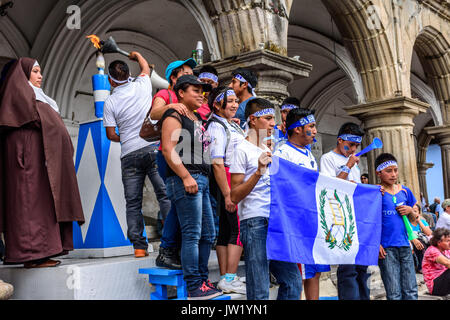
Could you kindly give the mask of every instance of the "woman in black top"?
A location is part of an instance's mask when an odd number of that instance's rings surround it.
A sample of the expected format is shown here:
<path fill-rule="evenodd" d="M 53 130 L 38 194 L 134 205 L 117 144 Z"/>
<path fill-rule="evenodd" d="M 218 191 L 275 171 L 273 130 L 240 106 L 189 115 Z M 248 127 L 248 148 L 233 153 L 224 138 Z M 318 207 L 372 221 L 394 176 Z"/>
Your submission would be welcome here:
<path fill-rule="evenodd" d="M 208 150 L 211 140 L 204 128 L 201 119 L 194 111 L 203 104 L 203 90 L 210 91 L 210 85 L 200 82 L 195 76 L 186 75 L 179 78 L 174 89 L 180 102 L 187 107 L 186 115 L 182 115 L 175 110 L 171 109 L 167 110 L 162 118 L 162 133 L 161 137 L 162 151 L 168 165 L 166 185 L 168 195 L 176 209 L 182 232 L 182 241 L 181 256 L 184 279 L 187 283 L 189 300 L 202 300 L 211 299 L 223 293 L 213 287 L 208 279 L 208 264 L 211 248 L 215 238 L 215 230 L 213 216 L 209 196 L 209 187 L 210 159 Z"/>

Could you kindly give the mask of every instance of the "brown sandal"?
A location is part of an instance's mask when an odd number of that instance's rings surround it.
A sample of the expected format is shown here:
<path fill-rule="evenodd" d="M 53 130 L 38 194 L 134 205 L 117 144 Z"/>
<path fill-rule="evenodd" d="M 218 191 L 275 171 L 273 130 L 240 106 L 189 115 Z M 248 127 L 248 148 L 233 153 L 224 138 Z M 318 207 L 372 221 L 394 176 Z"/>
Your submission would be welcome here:
<path fill-rule="evenodd" d="M 40 263 L 30 262 L 25 263 L 24 266 L 24 267 L 28 269 L 33 268 L 42 268 L 55 267 L 61 264 L 61 261 L 48 259 L 48 260 L 45 261 Z"/>

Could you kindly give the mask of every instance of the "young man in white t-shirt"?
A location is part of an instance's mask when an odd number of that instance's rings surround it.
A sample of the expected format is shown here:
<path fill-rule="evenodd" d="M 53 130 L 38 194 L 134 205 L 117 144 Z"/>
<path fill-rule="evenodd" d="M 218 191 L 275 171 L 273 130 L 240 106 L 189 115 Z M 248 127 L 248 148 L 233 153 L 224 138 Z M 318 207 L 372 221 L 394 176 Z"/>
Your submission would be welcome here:
<path fill-rule="evenodd" d="M 312 144 L 317 133 L 316 122 L 313 111 L 302 108 L 292 108 L 285 119 L 286 130 L 288 135 L 288 141 L 275 151 L 274 155 L 311 170 L 318 171 L 317 163 L 312 153 L 308 148 L 308 145 Z M 321 272 L 330 272 L 330 265 L 314 265 L 308 264 L 301 266 L 303 275 L 306 300 L 319 300 L 319 283 Z"/>
<path fill-rule="evenodd" d="M 360 170 L 357 165 L 360 159 L 354 155 L 360 145 L 365 132 L 356 124 L 352 123 L 346 123 L 341 126 L 338 134 L 337 145 L 335 149 L 323 155 L 320 161 L 320 172 L 326 175 L 343 179 L 356 183 L 361 183 L 360 176 Z M 367 272 L 367 266 L 357 265 L 339 265 L 337 272 L 338 288 L 338 295 L 340 300 L 370 300 L 370 292 L 367 282 L 370 276 Z"/>
<path fill-rule="evenodd" d="M 126 211 L 128 230 L 127 235 L 135 250 L 135 258 L 148 256 L 148 244 L 146 239 L 143 235 L 144 227 L 144 221 L 142 213 L 142 202 L 145 177 L 148 176 L 152 184 L 159 203 L 162 216 L 166 217 L 170 209 L 171 204 L 166 194 L 165 184 L 158 173 L 156 163 L 156 153 L 159 146 L 159 142 L 150 143 L 140 138 L 139 133 L 143 122 L 151 105 L 152 94 L 152 87 L 150 79 L 150 69 L 147 61 L 137 52 L 130 53 L 130 59 L 138 62 L 142 73 L 134 80 L 131 79 L 128 66 L 125 62 L 117 60 L 111 63 L 109 67 L 109 81 L 114 90 L 105 102 L 104 109 L 104 124 L 108 139 L 114 142 L 121 142 L 121 156 L 122 178 L 125 193 L 126 205 Z M 118 127 L 119 135 L 115 134 Z"/>
<path fill-rule="evenodd" d="M 264 99 L 256 98 L 248 102 L 245 114 L 250 130 L 247 138 L 237 146 L 230 169 L 231 177 L 231 199 L 233 203 L 238 203 L 238 210 L 240 221 L 240 234 L 245 254 L 246 284 L 247 300 L 269 300 L 269 291 L 270 281 L 269 270 L 275 277 L 280 285 L 278 293 L 278 300 L 299 300 L 301 293 L 301 277 L 300 272 L 296 264 L 279 261 L 267 260 L 266 243 L 270 210 L 270 179 L 267 165 L 271 162 L 271 149 L 266 145 L 267 137 L 271 136 L 275 125 L 275 110 L 273 104 Z"/>

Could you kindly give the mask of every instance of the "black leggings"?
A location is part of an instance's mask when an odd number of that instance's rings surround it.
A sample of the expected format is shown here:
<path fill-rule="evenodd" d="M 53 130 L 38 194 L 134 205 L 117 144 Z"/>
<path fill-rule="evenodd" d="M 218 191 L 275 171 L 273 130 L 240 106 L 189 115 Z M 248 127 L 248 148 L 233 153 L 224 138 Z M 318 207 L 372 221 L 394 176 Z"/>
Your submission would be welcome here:
<path fill-rule="evenodd" d="M 433 285 L 433 290 L 432 295 L 440 296 L 444 296 L 450 294 L 450 269 L 447 269 L 446 271 L 437 278 L 433 280 L 434 284 Z"/>
<path fill-rule="evenodd" d="M 230 244 L 242 246 L 239 236 L 240 231 L 239 224 L 239 220 L 237 211 L 233 212 L 230 212 L 225 209 L 225 200 L 222 194 L 220 193 L 218 204 L 219 224 L 219 232 L 217 241 L 216 246 L 227 246 Z"/>

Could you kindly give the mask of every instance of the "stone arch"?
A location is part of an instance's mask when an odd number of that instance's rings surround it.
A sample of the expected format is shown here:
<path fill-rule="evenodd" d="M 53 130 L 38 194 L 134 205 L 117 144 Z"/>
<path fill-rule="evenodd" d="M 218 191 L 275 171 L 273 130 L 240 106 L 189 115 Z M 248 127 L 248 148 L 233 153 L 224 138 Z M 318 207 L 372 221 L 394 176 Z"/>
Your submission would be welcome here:
<path fill-rule="evenodd" d="M 363 83 L 360 75 L 353 62 L 352 58 L 344 46 L 329 38 L 317 32 L 300 26 L 290 25 L 289 28 L 288 46 L 289 51 L 295 50 L 297 45 L 302 51 L 308 51 L 325 57 L 330 60 L 335 61 L 338 67 L 343 71 L 350 81 L 350 84 L 353 89 L 357 102 L 362 104 L 365 100 Z M 335 48 L 335 53 L 332 48 Z"/>
<path fill-rule="evenodd" d="M 416 52 L 425 71 L 427 79 L 434 91 L 437 99 L 440 105 L 442 116 L 442 123 L 437 122 L 436 125 L 446 123 L 450 123 L 450 45 L 443 34 L 435 28 L 431 26 L 426 26 L 418 35 L 414 45 L 414 49 Z"/>
<path fill-rule="evenodd" d="M 65 118 L 71 119 L 75 107 L 74 103 L 77 87 L 83 77 L 84 69 L 92 59 L 94 52 L 90 43 L 84 36 L 94 33 L 103 39 L 108 35 L 115 32 L 128 32 L 132 35 L 142 40 L 144 35 L 137 36 L 140 27 L 147 25 L 142 21 L 135 29 L 129 28 L 116 29 L 115 22 L 121 17 L 144 3 L 148 3 L 150 8 L 155 5 L 162 10 L 167 9 L 168 15 L 175 7 L 177 11 L 181 10 L 189 14 L 189 10 L 184 5 L 177 1 L 166 2 L 162 8 L 157 1 L 149 0 L 101 0 L 96 2 L 86 1 L 80 2 L 79 6 L 82 13 L 81 30 L 69 30 L 66 26 L 66 17 L 61 17 L 61 12 L 65 12 L 64 4 L 59 2 L 49 15 L 41 29 L 32 51 L 41 56 L 46 77 L 46 82 L 43 89 L 59 103 L 62 110 L 61 114 Z M 160 51 L 165 45 L 150 35 L 148 39 L 154 38 L 151 43 L 155 45 L 155 50 Z M 161 65 L 157 67 L 159 75 L 164 74 L 165 66 Z M 167 58 L 177 58 L 172 50 L 168 50 Z M 197 17 L 193 16 L 192 23 L 199 28 Z M 64 63 L 56 64 L 52 61 L 63 61 Z M 140 47 L 145 49 L 146 45 L 142 42 Z M 191 52 L 182 53 L 183 58 Z M 167 32 L 168 38 L 171 32 Z M 122 42 L 126 47 L 126 41 Z M 165 48 L 170 47 L 166 44 Z M 195 46 L 194 40 L 192 46 Z"/>
<path fill-rule="evenodd" d="M 411 73 L 411 87 L 412 95 L 416 94 L 424 100 L 424 102 L 429 103 L 430 107 L 429 111 L 435 125 L 442 125 L 443 123 L 442 114 L 439 103 L 432 88 L 431 88 L 417 76 Z"/>
<path fill-rule="evenodd" d="M 28 43 L 23 35 L 19 29 L 15 25 L 8 16 L 3 16 L 5 17 L 0 17 L 0 57 L 8 58 L 16 58 L 29 56 L 30 52 L 30 48 Z"/>
<path fill-rule="evenodd" d="M 332 15 L 341 34 L 345 45 L 349 50 L 361 75 L 365 91 L 366 102 L 370 102 L 393 97 L 399 95 L 403 95 L 404 90 L 400 73 L 401 65 L 397 63 L 399 54 L 391 45 L 389 39 L 391 37 L 395 39 L 399 39 L 399 30 L 394 30 L 394 35 L 390 36 L 388 29 L 391 23 L 390 17 L 394 8 L 387 6 L 384 2 L 376 1 L 355 0 L 349 1 L 321 0 Z M 368 22 L 378 19 L 375 27 Z M 378 8 L 376 12 L 374 8 Z"/>

